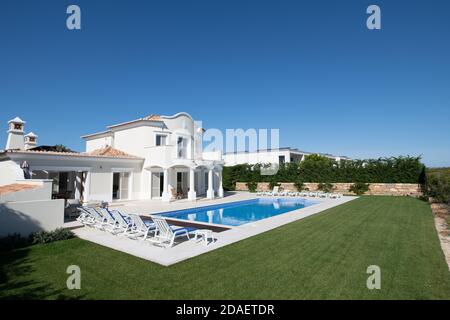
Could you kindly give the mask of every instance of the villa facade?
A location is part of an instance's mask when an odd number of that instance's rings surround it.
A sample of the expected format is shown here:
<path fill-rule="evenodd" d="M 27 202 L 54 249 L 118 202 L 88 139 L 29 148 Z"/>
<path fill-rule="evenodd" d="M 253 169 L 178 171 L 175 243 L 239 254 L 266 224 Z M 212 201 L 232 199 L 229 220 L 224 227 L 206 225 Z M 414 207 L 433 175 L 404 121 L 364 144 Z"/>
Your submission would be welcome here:
<path fill-rule="evenodd" d="M 222 178 L 223 160 L 220 152 L 203 152 L 202 145 L 203 128 L 189 114 L 181 112 L 172 116 L 152 115 L 131 121 L 109 126 L 106 131 L 81 136 L 86 142 L 86 152 L 63 152 L 37 146 L 37 135 L 31 133 L 24 135 L 25 122 L 18 118 L 8 121 L 8 136 L 6 148 L 0 152 L 0 186 L 22 181 L 28 176 L 33 179 L 53 179 L 53 194 L 54 198 L 79 199 L 86 203 L 92 201 L 107 201 L 157 199 L 165 201 L 182 198 L 194 200 L 200 197 L 214 198 L 223 197 Z"/>

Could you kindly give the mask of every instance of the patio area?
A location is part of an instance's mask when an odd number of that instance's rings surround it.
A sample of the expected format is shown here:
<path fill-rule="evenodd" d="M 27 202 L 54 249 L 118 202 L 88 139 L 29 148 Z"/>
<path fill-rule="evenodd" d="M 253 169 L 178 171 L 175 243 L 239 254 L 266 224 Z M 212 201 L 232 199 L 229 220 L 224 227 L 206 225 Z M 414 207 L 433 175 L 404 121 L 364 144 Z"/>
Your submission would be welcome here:
<path fill-rule="evenodd" d="M 318 203 L 305 208 L 299 209 L 261 220 L 234 227 L 228 226 L 219 228 L 215 225 L 188 221 L 190 224 L 200 229 L 211 229 L 216 241 L 207 245 L 193 240 L 178 243 L 171 248 L 165 248 L 154 245 L 150 242 L 131 239 L 124 236 L 113 235 L 107 232 L 88 227 L 76 228 L 72 231 L 80 238 L 116 250 L 150 261 L 166 266 L 200 255 L 281 226 L 316 214 L 328 209 L 358 198 L 346 196 L 338 199 L 314 199 Z M 180 200 L 169 203 L 164 203 L 157 200 L 115 202 L 109 208 L 119 210 L 124 213 L 135 213 L 145 217 L 155 213 L 192 208 L 251 199 L 255 199 L 257 195 L 247 192 L 228 193 L 224 198 L 212 200 L 203 199 L 195 201 Z M 186 222 L 173 219 L 167 219 L 171 224 L 185 226 Z"/>

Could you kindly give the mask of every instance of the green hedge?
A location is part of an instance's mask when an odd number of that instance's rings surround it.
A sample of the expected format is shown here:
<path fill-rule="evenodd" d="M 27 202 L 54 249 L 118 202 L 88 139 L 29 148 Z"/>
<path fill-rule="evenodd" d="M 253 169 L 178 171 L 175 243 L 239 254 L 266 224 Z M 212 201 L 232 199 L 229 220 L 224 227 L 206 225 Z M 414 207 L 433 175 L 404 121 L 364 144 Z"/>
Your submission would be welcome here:
<path fill-rule="evenodd" d="M 450 168 L 440 168 L 438 169 L 433 169 L 429 170 L 427 176 L 427 180 L 425 189 L 425 193 L 428 197 L 432 197 L 436 201 L 442 203 L 450 204 Z"/>
<path fill-rule="evenodd" d="M 410 157 L 410 156 L 348 161 L 342 159 L 340 162 L 318 155 L 310 155 L 305 158 L 305 160 L 299 163 L 289 163 L 281 165 L 276 175 L 261 175 L 261 168 L 264 164 L 251 165 L 245 164 L 228 167 L 224 167 L 223 174 L 223 187 L 227 190 L 234 190 L 236 182 L 269 182 L 273 181 L 284 182 L 295 182 L 340 183 L 353 183 L 357 182 L 366 183 L 416 183 L 423 184 L 425 181 L 425 167 L 421 161 L 421 157 Z"/>

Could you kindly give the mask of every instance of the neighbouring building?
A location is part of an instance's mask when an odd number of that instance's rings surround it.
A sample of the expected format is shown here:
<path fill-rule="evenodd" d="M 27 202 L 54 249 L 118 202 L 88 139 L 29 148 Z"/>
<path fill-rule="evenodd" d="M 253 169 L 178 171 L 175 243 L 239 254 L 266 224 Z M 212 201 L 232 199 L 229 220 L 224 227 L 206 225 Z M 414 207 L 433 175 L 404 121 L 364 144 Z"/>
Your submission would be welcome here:
<path fill-rule="evenodd" d="M 287 147 L 285 148 L 270 149 L 264 150 L 259 150 L 252 152 L 243 151 L 243 152 L 226 153 L 222 156 L 226 167 L 241 164 L 275 164 L 279 165 L 292 162 L 300 162 L 304 160 L 306 156 L 313 154 L 318 154 L 337 161 L 344 160 L 350 160 L 350 158 L 343 156 L 336 156 L 329 154 L 317 153 L 301 151 L 294 148 Z"/>
<path fill-rule="evenodd" d="M 24 134 L 25 121 L 17 117 L 8 122 L 8 137 L 5 150 L 0 150 L 0 186 L 13 184 L 25 180 L 28 174 L 31 179 L 52 180 L 52 198 L 79 199 L 86 203 L 92 201 L 105 201 L 159 199 L 166 201 L 181 198 L 192 200 L 202 197 L 212 198 L 223 197 L 222 178 L 223 162 L 221 152 L 202 152 L 202 137 L 204 130 L 189 114 L 182 112 L 172 116 L 152 115 L 131 121 L 109 126 L 105 131 L 82 136 L 86 143 L 86 152 L 64 152 L 37 146 L 37 136 L 33 133 Z"/>

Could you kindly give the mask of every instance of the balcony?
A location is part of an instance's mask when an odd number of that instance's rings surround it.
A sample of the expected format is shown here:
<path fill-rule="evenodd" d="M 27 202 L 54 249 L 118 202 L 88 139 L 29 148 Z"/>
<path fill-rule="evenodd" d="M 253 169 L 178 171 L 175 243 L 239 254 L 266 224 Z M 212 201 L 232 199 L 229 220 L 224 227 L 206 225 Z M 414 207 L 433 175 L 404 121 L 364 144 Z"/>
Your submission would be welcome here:
<path fill-rule="evenodd" d="M 144 167 L 148 168 L 151 167 L 157 167 L 166 168 L 176 166 L 178 165 L 183 166 L 187 166 L 189 167 L 193 165 L 192 159 L 179 157 L 178 151 L 176 146 L 172 145 L 166 145 L 164 146 L 155 146 L 146 148 L 146 158 L 145 162 Z M 187 156 L 188 152 L 187 151 L 183 154 Z"/>
<path fill-rule="evenodd" d="M 172 145 L 167 145 L 163 146 L 154 146 L 146 148 L 145 164 L 143 165 L 146 167 L 169 167 L 176 156 L 176 148 Z"/>

